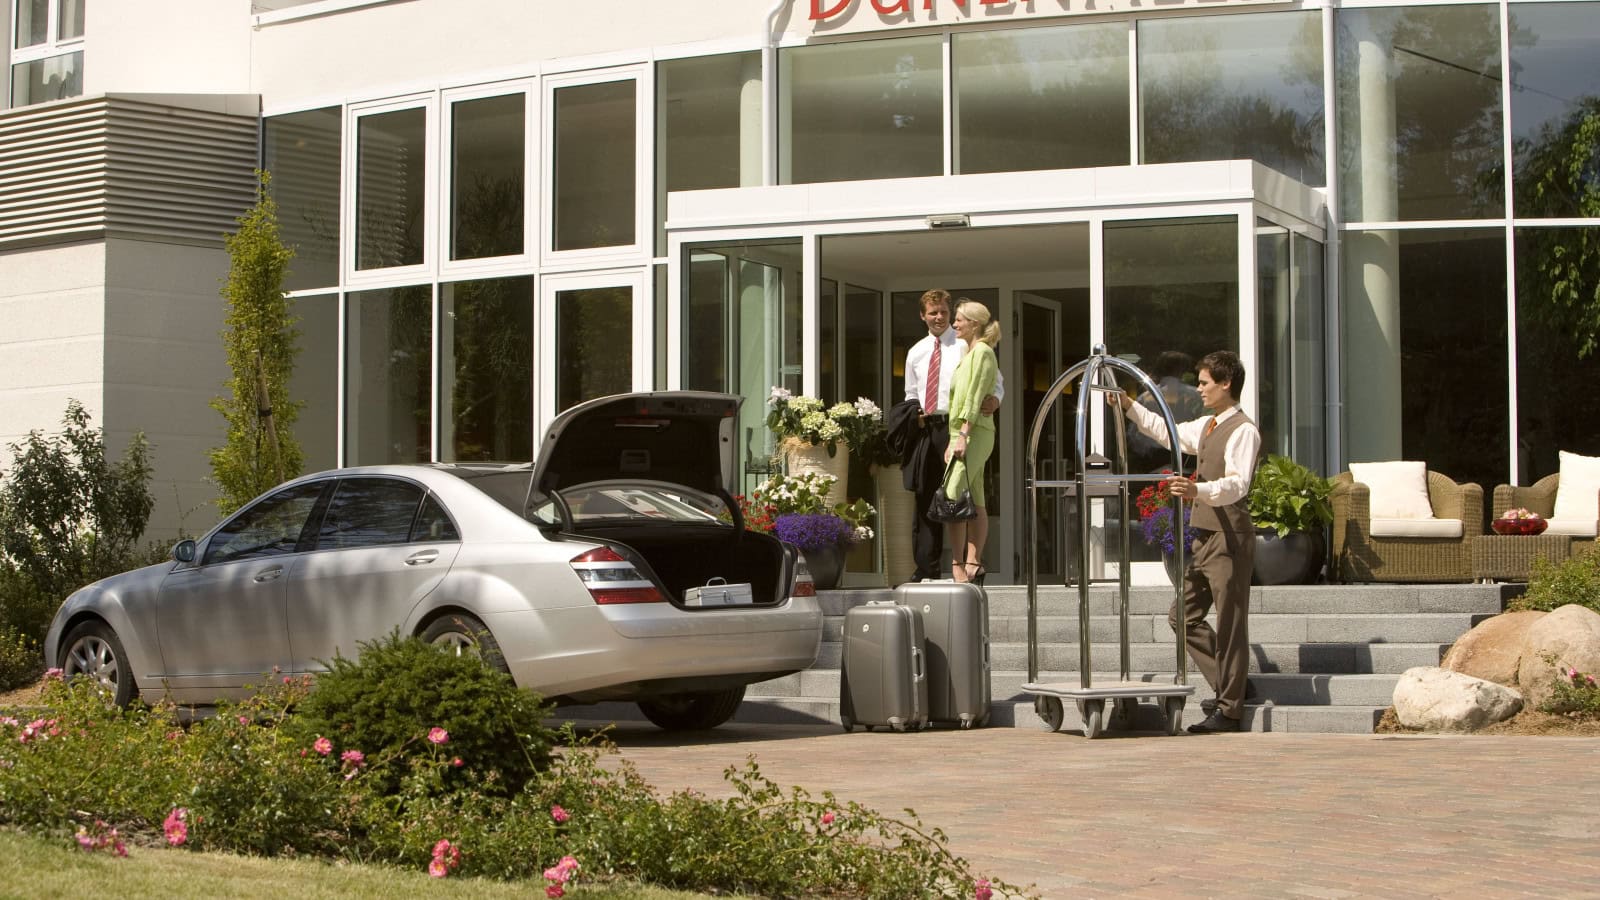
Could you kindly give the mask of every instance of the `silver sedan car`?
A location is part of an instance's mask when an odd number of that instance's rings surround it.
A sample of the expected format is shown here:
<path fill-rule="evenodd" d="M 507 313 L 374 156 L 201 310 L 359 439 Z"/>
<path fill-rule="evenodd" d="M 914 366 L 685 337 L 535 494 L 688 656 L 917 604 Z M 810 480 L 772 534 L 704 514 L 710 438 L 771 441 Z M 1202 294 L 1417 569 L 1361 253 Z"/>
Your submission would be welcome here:
<path fill-rule="evenodd" d="M 713 728 L 733 715 L 748 684 L 803 670 L 817 657 L 823 616 L 798 551 L 768 535 L 745 530 L 733 498 L 738 396 L 691 391 L 610 396 L 572 408 L 550 425 L 536 464 L 397 465 L 348 468 L 297 478 L 263 495 L 198 540 L 177 544 L 172 561 L 118 575 L 80 589 L 63 604 L 46 636 L 45 657 L 71 675 L 95 677 L 124 705 L 139 696 L 201 706 L 244 693 L 266 673 L 315 673 L 337 654 L 355 656 L 360 643 L 400 631 L 436 644 L 478 653 L 510 673 L 519 685 L 562 703 L 634 700 L 654 723 L 669 729 Z"/>

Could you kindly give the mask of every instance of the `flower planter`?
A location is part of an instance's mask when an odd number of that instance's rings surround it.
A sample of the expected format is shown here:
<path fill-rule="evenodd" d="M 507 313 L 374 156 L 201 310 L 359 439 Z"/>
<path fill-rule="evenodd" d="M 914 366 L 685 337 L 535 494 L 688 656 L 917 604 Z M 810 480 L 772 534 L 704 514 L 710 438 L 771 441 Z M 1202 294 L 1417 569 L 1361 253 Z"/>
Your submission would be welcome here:
<path fill-rule="evenodd" d="M 1316 582 L 1324 561 L 1324 535 L 1320 530 L 1308 532 L 1291 532 L 1281 539 L 1273 529 L 1258 529 L 1255 543 L 1252 583 L 1258 585 L 1310 584 Z"/>
<path fill-rule="evenodd" d="M 787 474 L 792 476 L 810 473 L 817 473 L 833 476 L 836 480 L 825 497 L 825 506 L 830 507 L 846 500 L 849 458 L 849 452 L 843 444 L 837 445 L 835 454 L 830 457 L 826 445 L 789 441 L 785 446 Z"/>
<path fill-rule="evenodd" d="M 1178 567 L 1176 554 L 1163 554 L 1163 565 L 1170 582 L 1176 587 L 1181 585 L 1183 573 Z M 1193 555 L 1185 557 L 1184 564 L 1186 569 L 1190 563 Z"/>
<path fill-rule="evenodd" d="M 843 549 L 836 546 L 829 546 L 803 551 L 810 574 L 817 590 L 832 590 L 837 589 L 843 572 L 845 555 Z"/>
<path fill-rule="evenodd" d="M 877 467 L 875 474 L 878 513 L 876 529 L 883 556 L 883 569 L 889 586 L 893 587 L 909 581 L 915 572 L 915 562 L 913 550 L 913 531 L 915 511 L 915 494 L 904 488 L 902 467 L 897 465 Z"/>

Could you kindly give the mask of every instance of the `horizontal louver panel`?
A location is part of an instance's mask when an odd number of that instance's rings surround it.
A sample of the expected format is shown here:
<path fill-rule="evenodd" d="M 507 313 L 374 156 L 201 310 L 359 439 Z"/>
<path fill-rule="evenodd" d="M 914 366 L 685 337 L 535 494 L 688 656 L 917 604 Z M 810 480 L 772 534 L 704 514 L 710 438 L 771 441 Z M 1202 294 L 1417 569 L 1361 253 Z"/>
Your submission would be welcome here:
<path fill-rule="evenodd" d="M 223 235 L 236 229 L 236 218 L 250 206 L 255 196 L 254 170 L 258 163 L 259 117 L 175 105 L 132 96 L 109 95 L 0 112 L 0 247 L 85 239 L 108 234 L 146 240 L 220 245 Z M 216 105 L 214 98 L 196 97 L 196 106 Z"/>

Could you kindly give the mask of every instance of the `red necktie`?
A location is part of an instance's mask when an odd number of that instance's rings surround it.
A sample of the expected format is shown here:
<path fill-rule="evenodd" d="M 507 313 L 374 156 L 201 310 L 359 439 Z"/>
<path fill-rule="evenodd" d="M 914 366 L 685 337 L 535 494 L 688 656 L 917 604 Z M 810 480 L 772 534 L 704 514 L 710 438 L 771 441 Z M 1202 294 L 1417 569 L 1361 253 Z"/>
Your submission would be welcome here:
<path fill-rule="evenodd" d="M 923 409 L 924 413 L 928 415 L 936 414 L 939 391 L 940 372 L 942 363 L 942 341 L 936 336 L 927 376 Z"/>
<path fill-rule="evenodd" d="M 1217 428 L 1217 423 L 1215 416 L 1207 425 L 1204 431 L 1203 437 L 1208 437 Z"/>

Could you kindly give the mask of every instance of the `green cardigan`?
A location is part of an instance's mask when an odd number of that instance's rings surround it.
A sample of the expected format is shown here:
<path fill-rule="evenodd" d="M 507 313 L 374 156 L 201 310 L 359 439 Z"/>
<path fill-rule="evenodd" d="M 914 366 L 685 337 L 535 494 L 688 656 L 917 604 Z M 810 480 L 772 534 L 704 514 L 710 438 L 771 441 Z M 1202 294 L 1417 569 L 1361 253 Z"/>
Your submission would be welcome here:
<path fill-rule="evenodd" d="M 964 353 L 953 376 L 949 410 L 949 423 L 952 434 L 956 433 L 963 422 L 971 421 L 974 429 L 982 428 L 994 431 L 994 418 L 980 415 L 982 402 L 994 392 L 998 374 L 997 357 L 993 348 L 979 340 Z"/>

